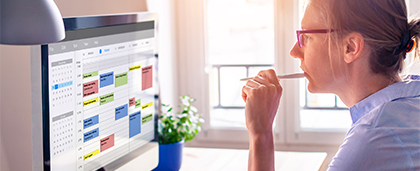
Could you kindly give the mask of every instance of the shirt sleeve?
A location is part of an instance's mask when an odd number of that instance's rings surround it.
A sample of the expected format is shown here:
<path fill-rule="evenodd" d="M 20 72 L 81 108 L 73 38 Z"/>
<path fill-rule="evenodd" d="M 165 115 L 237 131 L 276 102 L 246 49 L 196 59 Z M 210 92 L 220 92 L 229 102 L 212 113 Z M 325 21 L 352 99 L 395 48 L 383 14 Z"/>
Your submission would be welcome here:
<path fill-rule="evenodd" d="M 414 170 L 410 153 L 407 148 L 392 129 L 386 128 L 372 128 L 368 125 L 359 125 L 354 127 L 349 132 L 343 143 L 340 147 L 337 153 L 333 159 L 329 167 L 328 171 L 356 171 L 367 170 L 371 171 L 402 170 Z"/>

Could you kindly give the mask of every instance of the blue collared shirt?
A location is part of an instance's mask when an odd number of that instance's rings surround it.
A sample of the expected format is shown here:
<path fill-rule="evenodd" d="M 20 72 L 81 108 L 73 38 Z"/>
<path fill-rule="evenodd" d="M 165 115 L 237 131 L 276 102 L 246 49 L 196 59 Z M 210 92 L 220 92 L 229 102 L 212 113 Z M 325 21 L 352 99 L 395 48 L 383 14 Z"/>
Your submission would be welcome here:
<path fill-rule="evenodd" d="M 410 76 L 410 80 L 399 82 L 391 85 L 369 96 L 350 108 L 350 112 L 353 123 L 337 153 L 329 166 L 329 171 L 345 171 L 349 170 L 360 171 L 375 170 L 380 171 L 391 170 L 389 171 L 404 170 L 413 171 L 420 170 L 420 76 Z"/>

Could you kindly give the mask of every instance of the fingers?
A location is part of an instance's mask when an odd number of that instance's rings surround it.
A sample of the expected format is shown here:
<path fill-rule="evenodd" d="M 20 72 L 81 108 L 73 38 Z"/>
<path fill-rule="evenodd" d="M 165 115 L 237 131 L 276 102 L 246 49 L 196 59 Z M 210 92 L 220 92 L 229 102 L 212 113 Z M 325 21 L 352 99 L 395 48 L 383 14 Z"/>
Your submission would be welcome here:
<path fill-rule="evenodd" d="M 270 70 L 263 70 L 258 73 L 258 75 L 262 77 L 267 78 L 269 82 L 277 86 L 280 86 L 279 81 L 277 77 L 276 72 L 272 69 L 268 69 Z"/>
<path fill-rule="evenodd" d="M 268 69 L 270 70 L 263 70 L 258 73 L 258 75 L 262 76 L 263 77 L 267 78 L 267 80 L 271 83 L 269 84 L 265 84 L 269 87 L 272 87 L 276 89 L 277 91 L 282 92 L 282 88 L 281 86 L 278 78 L 275 71 L 272 69 Z"/>
<path fill-rule="evenodd" d="M 269 82 L 264 78 L 260 76 L 257 76 L 255 77 L 251 80 L 248 80 L 246 84 L 247 85 L 251 87 L 255 87 L 254 88 L 258 87 L 262 85 L 268 85 L 271 83 Z"/>
<path fill-rule="evenodd" d="M 254 89 L 264 85 L 269 85 L 270 83 L 266 80 L 263 78 L 259 76 L 256 76 L 254 79 L 250 80 L 249 79 L 244 87 L 243 86 L 242 93 L 242 97 L 245 103 L 247 100 L 248 94 L 250 93 L 251 89 Z"/>
<path fill-rule="evenodd" d="M 246 103 L 247 99 L 246 101 L 247 97 L 247 93 L 245 93 L 245 91 L 249 91 L 250 90 L 245 90 L 246 88 L 249 89 L 249 87 L 245 85 L 244 87 L 243 85 L 242 93 L 242 97 L 245 103 Z"/>
<path fill-rule="evenodd" d="M 281 87 L 279 83 L 279 81 L 274 70 L 270 69 L 271 70 L 266 70 L 260 71 L 258 75 L 252 79 L 247 81 L 246 85 L 243 87 L 242 91 L 242 95 L 241 95 L 245 103 L 246 101 L 247 103 L 247 98 L 248 98 L 252 90 L 253 89 L 257 89 L 263 86 L 264 87 L 273 87 L 273 88 L 281 91 Z"/>

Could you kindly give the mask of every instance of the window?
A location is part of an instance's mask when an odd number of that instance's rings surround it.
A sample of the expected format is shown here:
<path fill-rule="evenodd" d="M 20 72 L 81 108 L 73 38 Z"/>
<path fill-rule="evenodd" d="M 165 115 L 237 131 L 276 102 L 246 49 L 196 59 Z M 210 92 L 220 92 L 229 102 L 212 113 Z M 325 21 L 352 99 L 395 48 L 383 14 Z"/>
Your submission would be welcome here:
<path fill-rule="evenodd" d="M 299 90 L 300 108 L 301 106 L 300 115 L 300 129 L 313 130 L 336 131 L 342 131 L 346 132 L 350 127 L 352 122 L 348 108 L 342 102 L 337 95 L 331 94 L 313 94 L 307 91 L 307 87 L 308 81 L 302 78 L 299 83 Z"/>
<path fill-rule="evenodd" d="M 209 87 L 210 105 L 210 126 L 220 128 L 224 127 L 245 128 L 244 103 L 241 97 L 241 90 L 244 83 L 239 81 L 239 79 L 256 75 L 260 70 L 264 69 L 273 68 L 274 58 L 274 15 L 273 0 L 235 0 L 231 1 L 219 0 L 209 0 L 205 5 L 207 12 L 205 16 L 207 34 L 207 55 L 208 63 L 211 67 Z"/>

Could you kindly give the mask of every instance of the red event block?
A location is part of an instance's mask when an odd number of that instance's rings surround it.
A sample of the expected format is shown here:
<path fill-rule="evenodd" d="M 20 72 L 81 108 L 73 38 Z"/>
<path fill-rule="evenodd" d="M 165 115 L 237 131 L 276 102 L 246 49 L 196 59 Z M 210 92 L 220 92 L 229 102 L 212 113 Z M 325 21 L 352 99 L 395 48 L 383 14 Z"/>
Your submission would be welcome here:
<path fill-rule="evenodd" d="M 142 68 L 142 90 L 145 90 L 152 87 L 153 85 L 153 67 L 152 69 L 153 65 Z"/>
<path fill-rule="evenodd" d="M 130 107 L 135 105 L 135 97 L 131 98 L 129 100 L 129 107 Z"/>
<path fill-rule="evenodd" d="M 83 84 L 83 97 L 84 97 L 94 94 L 98 93 L 98 80 L 94 80 L 96 81 L 93 81 L 86 83 Z"/>
<path fill-rule="evenodd" d="M 100 140 L 100 146 L 101 152 L 114 146 L 114 134 L 111 135 Z"/>

